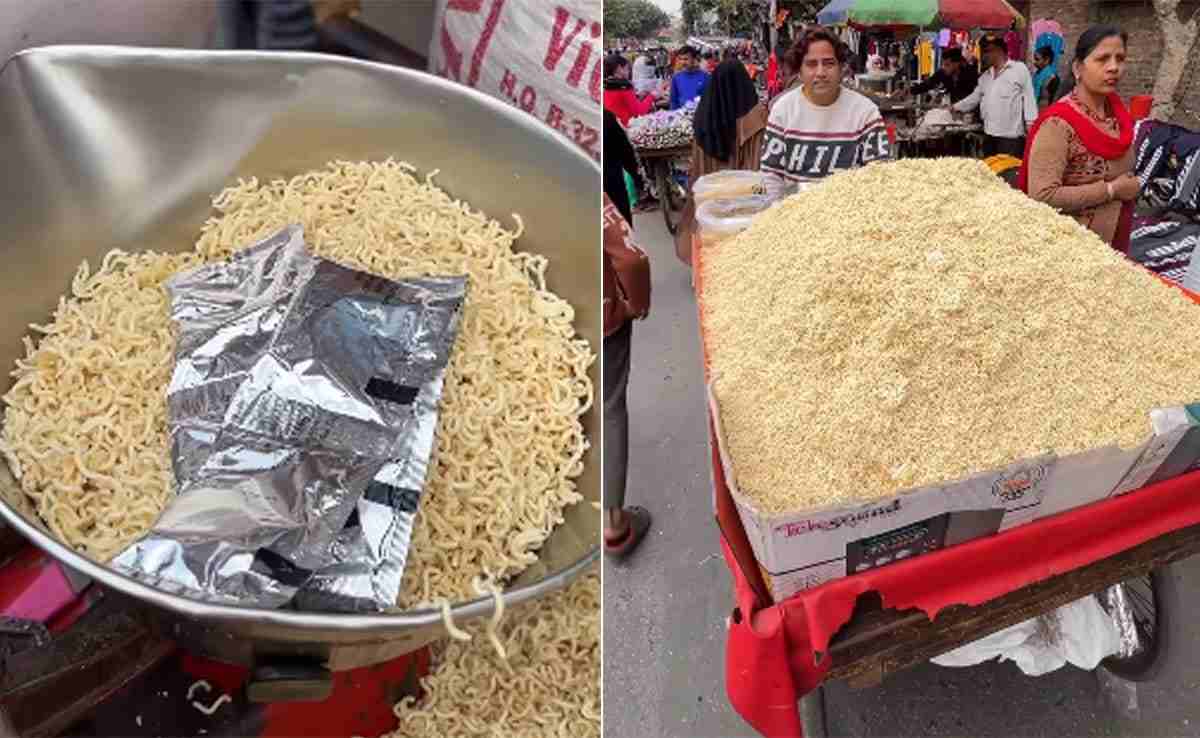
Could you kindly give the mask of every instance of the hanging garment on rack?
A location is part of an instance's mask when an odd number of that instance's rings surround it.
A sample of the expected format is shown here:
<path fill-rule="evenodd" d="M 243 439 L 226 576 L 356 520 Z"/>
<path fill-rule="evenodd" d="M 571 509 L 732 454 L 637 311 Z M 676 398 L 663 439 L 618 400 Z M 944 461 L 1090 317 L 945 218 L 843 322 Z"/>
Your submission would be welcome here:
<path fill-rule="evenodd" d="M 945 48 L 951 44 L 951 31 L 948 29 L 943 29 L 938 33 L 937 44 L 940 48 Z"/>
<path fill-rule="evenodd" d="M 932 44 L 923 40 L 918 48 L 918 56 L 919 62 L 918 71 L 918 75 L 923 78 L 927 77 L 933 74 L 935 68 L 934 57 L 934 48 Z"/>
<path fill-rule="evenodd" d="M 1022 60 L 1025 58 L 1024 51 L 1024 38 L 1014 30 L 1011 30 L 1005 34 L 1004 39 L 1007 49 L 1009 58 L 1013 60 Z"/>
<path fill-rule="evenodd" d="M 1064 35 L 1061 25 L 1056 20 L 1043 18 L 1034 21 L 1030 27 L 1030 37 L 1036 39 L 1044 33 L 1057 33 L 1060 37 Z"/>
<path fill-rule="evenodd" d="M 1051 33 L 1044 33 L 1036 37 L 1033 49 L 1035 52 L 1043 48 L 1049 48 L 1053 51 L 1055 60 L 1061 59 L 1065 49 L 1065 43 L 1062 35 Z"/>

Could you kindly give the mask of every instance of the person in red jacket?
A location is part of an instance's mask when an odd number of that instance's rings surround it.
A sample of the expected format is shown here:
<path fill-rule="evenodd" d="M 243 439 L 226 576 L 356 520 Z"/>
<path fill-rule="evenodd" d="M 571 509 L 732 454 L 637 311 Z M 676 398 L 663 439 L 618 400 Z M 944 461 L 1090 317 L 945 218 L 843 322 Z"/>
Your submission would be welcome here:
<path fill-rule="evenodd" d="M 641 97 L 637 95 L 630 80 L 631 66 L 626 58 L 618 54 L 610 54 L 604 61 L 605 76 L 603 98 L 604 107 L 615 115 L 623 127 L 628 127 L 630 119 L 652 112 L 657 100 L 652 92 Z"/>

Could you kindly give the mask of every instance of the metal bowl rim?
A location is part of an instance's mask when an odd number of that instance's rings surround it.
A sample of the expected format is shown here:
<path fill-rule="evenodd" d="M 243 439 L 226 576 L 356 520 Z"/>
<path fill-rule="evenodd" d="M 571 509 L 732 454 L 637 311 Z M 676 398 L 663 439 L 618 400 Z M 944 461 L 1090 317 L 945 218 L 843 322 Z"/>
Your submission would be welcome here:
<path fill-rule="evenodd" d="M 390 614 L 311 613 L 213 604 L 186 598 L 153 588 L 83 556 L 37 527 L 0 498 L 0 518 L 53 558 L 109 588 L 178 615 L 196 619 L 303 629 L 369 632 L 425 627 L 443 623 L 440 609 L 428 608 Z M 23 57 L 69 57 L 85 53 L 98 57 L 135 59 L 220 59 L 251 63 L 258 61 L 291 61 L 338 66 L 389 75 L 434 87 L 445 94 L 465 97 L 526 129 L 537 132 L 545 129 L 527 114 L 477 90 L 422 71 L 319 53 L 172 49 L 168 48 L 70 44 L 33 47 L 21 50 L 0 65 L 0 80 L 16 59 Z M 579 560 L 537 582 L 504 591 L 502 595 L 505 605 L 516 605 L 566 586 L 599 560 L 600 548 L 598 543 Z M 452 617 L 467 619 L 491 616 L 496 604 L 490 595 L 451 605 Z M 593 169 L 599 183 L 600 165 L 558 135 L 544 137 Z"/>

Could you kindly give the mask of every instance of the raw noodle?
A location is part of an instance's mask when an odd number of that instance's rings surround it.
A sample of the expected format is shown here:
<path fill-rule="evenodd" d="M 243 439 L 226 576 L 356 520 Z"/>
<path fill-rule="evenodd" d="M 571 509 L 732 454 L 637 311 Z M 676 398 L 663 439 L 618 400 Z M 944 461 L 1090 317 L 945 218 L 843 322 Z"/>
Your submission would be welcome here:
<path fill-rule="evenodd" d="M 49 325 L 34 328 L 45 335 L 39 343 L 26 338 L 26 357 L 17 363 L 16 384 L 4 398 L 7 405 L 0 445 L 32 506 L 57 537 L 93 558 L 105 561 L 149 528 L 172 494 L 164 391 L 171 372 L 174 341 L 162 281 L 181 269 L 224 258 L 291 223 L 302 223 L 309 248 L 318 255 L 390 278 L 468 273 L 469 293 L 443 396 L 433 460 L 415 527 L 399 607 L 474 598 L 473 579 L 487 570 L 494 581 L 506 581 L 536 560 L 535 552 L 563 519 L 562 509 L 583 499 L 574 486 L 588 445 L 579 418 L 591 405 L 592 387 L 586 372 L 593 358 L 588 342 L 574 334 L 572 306 L 545 287 L 546 257 L 512 250 L 523 226 L 512 232 L 455 200 L 405 163 L 387 162 L 336 162 L 288 180 L 243 180 L 214 197 L 215 215 L 204 224 L 193 254 L 110 253 L 95 274 L 84 263 Z"/>
<path fill-rule="evenodd" d="M 389 738 L 424 736 L 543 738 L 586 738 L 600 735 L 600 585 L 598 573 L 590 573 L 566 588 L 510 613 L 496 633 L 509 655 L 503 662 L 486 640 L 477 637 L 470 642 L 446 641 L 435 646 L 433 671 L 421 681 L 425 695 L 419 703 L 407 697 L 395 707 L 401 725 Z M 477 634 L 484 625 L 469 625 Z"/>

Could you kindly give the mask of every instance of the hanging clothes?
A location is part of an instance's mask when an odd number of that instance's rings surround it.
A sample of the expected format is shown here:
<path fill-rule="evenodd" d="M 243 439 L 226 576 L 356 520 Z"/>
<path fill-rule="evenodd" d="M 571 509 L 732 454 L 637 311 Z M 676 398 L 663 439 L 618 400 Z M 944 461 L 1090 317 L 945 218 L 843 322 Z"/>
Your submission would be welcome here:
<path fill-rule="evenodd" d="M 1061 59 L 1065 49 L 1065 41 L 1061 35 L 1053 33 L 1043 33 L 1037 37 L 1032 50 L 1035 52 L 1043 48 L 1050 48 L 1054 54 L 1055 61 Z"/>
<path fill-rule="evenodd" d="M 1035 39 L 1046 33 L 1057 33 L 1060 37 L 1064 35 L 1062 27 L 1056 20 L 1043 18 L 1034 21 L 1030 27 L 1030 37 Z"/>
<path fill-rule="evenodd" d="M 948 29 L 942 29 L 938 34 L 937 41 L 937 45 L 942 48 L 945 48 L 949 46 L 951 42 L 951 31 Z"/>
<path fill-rule="evenodd" d="M 1005 34 L 1004 39 L 1006 45 L 1009 58 L 1015 60 L 1022 60 L 1025 58 L 1024 53 L 1024 38 L 1014 30 L 1011 30 Z"/>
<path fill-rule="evenodd" d="M 935 69 L 934 52 L 934 47 L 932 43 L 927 41 L 922 41 L 918 47 L 918 74 L 922 79 L 932 75 Z"/>

